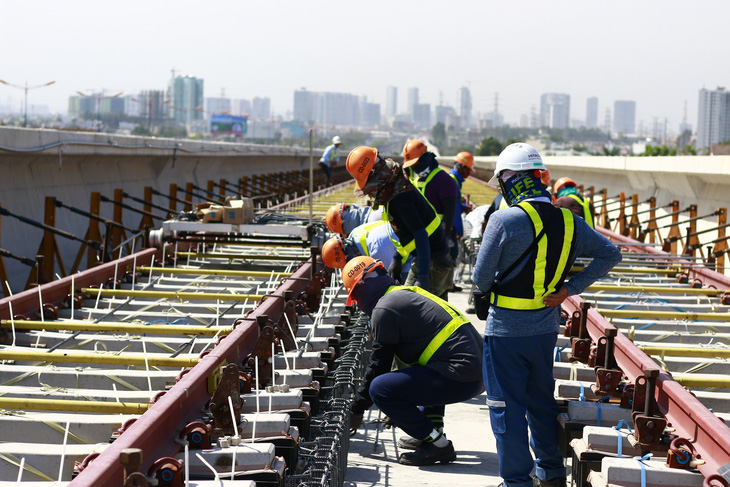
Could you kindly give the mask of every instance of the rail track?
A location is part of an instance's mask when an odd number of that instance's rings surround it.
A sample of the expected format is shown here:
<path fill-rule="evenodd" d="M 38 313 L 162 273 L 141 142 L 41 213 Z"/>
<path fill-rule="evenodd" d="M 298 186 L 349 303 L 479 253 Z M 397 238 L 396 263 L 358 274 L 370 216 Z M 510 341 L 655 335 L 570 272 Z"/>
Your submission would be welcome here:
<path fill-rule="evenodd" d="M 367 357 L 367 320 L 355 310 L 346 308 L 338 277 L 316 258 L 323 231 L 308 226 L 307 198 L 290 198 L 269 209 L 269 230 L 256 233 L 169 233 L 163 248 L 147 248 L 18 293 L 0 301 L 2 341 L 0 357 L 0 485 L 194 485 L 341 485 L 345 478 L 348 437 L 346 432 L 349 397 Z M 645 485 L 729 485 L 722 468 L 730 464 L 730 432 L 723 420 L 730 416 L 728 365 L 730 328 L 726 294 L 730 281 L 691 254 L 668 253 L 623 233 L 599 229 L 624 250 L 625 261 L 606 278 L 564 304 L 566 332 L 556 351 L 556 393 L 563 405 L 563 448 L 571 460 L 575 485 L 635 485 L 633 473 L 645 471 Z M 352 200 L 351 186 L 346 183 L 318 193 L 311 211 L 316 220 L 334 202 Z M 631 222 L 629 205 L 611 197 L 600 209 L 604 222 Z M 495 191 L 470 178 L 462 191 L 478 204 L 489 204 Z M 259 178 L 260 192 L 286 190 L 283 182 L 269 184 Z M 655 459 L 634 460 L 652 451 Z M 191 187 L 202 199 L 213 196 Z M 460 269 L 467 276 L 468 258 Z M 659 466 L 668 458 L 673 468 Z"/>

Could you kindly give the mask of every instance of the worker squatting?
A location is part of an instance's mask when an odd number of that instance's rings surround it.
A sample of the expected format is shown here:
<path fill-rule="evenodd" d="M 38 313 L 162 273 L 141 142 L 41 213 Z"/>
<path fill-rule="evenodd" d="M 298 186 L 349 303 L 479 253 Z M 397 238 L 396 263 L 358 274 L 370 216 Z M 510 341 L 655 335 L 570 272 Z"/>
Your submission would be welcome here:
<path fill-rule="evenodd" d="M 397 444 L 408 451 L 399 457 L 400 464 L 423 465 L 454 462 L 457 453 L 444 430 L 444 405 L 468 400 L 486 391 L 492 430 L 496 440 L 500 475 L 505 487 L 564 487 L 566 474 L 558 444 L 558 407 L 553 394 L 553 354 L 557 339 L 560 305 L 569 296 L 579 294 L 622 260 L 617 247 L 593 229 L 593 208 L 568 177 L 555 182 L 552 195 L 547 188 L 551 178 L 538 151 L 526 143 L 511 144 L 499 155 L 491 183 L 500 187 L 500 193 L 477 226 L 483 233 L 472 278 L 477 290 L 477 312 L 486 319 L 484 335 L 480 335 L 462 312 L 448 302 L 448 292 L 452 289 L 458 245 L 463 236 L 461 186 L 474 169 L 473 155 L 463 152 L 457 155 L 450 174 L 439 167 L 434 155 L 422 141 L 410 140 L 403 149 L 404 164 L 382 157 L 374 147 L 357 147 L 349 153 L 345 166 L 355 180 L 357 198 L 367 196 L 373 205 L 365 207 L 342 203 L 329 208 L 325 223 L 335 235 L 325 243 L 321 256 L 328 266 L 342 269 L 342 280 L 350 298 L 371 320 L 373 344 L 367 371 L 351 405 L 350 429 L 355 432 L 362 422 L 364 411 L 375 405 L 406 434 Z M 568 271 L 578 255 L 593 258 L 590 264 L 567 281 Z M 528 427 L 533 445 L 528 444 Z"/>

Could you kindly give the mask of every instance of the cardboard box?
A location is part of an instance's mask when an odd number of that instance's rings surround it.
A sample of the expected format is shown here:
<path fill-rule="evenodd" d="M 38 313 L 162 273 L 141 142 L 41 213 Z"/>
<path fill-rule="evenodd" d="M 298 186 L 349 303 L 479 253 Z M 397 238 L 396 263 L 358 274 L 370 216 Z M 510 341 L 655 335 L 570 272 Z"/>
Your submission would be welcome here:
<path fill-rule="evenodd" d="M 198 219 L 204 222 L 221 222 L 223 215 L 223 208 L 219 205 L 211 205 L 208 207 L 198 211 L 197 214 Z"/>
<path fill-rule="evenodd" d="M 222 219 L 223 223 L 236 224 L 243 224 L 252 222 L 254 217 L 254 204 L 252 198 L 245 198 L 241 199 L 235 199 L 228 201 L 226 206 L 223 207 L 223 217 Z"/>

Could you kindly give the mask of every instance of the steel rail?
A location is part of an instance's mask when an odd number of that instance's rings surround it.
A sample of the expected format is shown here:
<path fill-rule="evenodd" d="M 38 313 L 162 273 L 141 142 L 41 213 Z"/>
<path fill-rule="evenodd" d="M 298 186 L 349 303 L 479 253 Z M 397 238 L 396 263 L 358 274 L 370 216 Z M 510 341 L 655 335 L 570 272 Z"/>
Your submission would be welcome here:
<path fill-rule="evenodd" d="M 229 252 L 206 253 L 202 252 L 178 252 L 178 256 L 183 257 L 211 259 L 216 258 L 222 259 L 245 260 L 293 261 L 304 260 L 308 258 L 308 256 L 286 256 L 257 254 L 241 254 Z"/>
<path fill-rule="evenodd" d="M 654 394 L 658 410 L 673 426 L 677 435 L 688 440 L 706 463 L 696 466 L 705 477 L 718 474 L 719 469 L 730 462 L 730 428 L 719 418 L 711 412 L 706 407 L 667 372 L 660 370 L 658 375 Z M 614 359 L 630 382 L 634 382 L 648 370 L 655 370 L 659 368 L 655 362 L 635 345 L 627 336 L 619 332 L 614 339 Z M 604 318 L 597 310 L 589 309 L 586 316 L 586 326 L 591 339 L 596 342 L 606 335 L 607 330 L 617 328 Z M 705 269 L 692 269 L 693 273 L 705 277 L 705 282 L 712 281 L 724 288 L 730 288 L 730 279 Z M 574 296 L 567 299 L 562 305 L 569 314 L 580 310 L 581 297 Z M 614 240 L 628 242 L 632 240 L 600 227 L 598 231 Z M 657 257 L 661 256 L 663 252 L 655 250 Z"/>
<path fill-rule="evenodd" d="M 260 304 L 226 339 L 222 341 L 193 368 L 186 374 L 97 458 L 84 469 L 74 481 L 74 487 L 96 487 L 102 484 L 104 479 L 123 479 L 123 467 L 119 461 L 120 455 L 126 448 L 141 448 L 144 452 L 143 472 L 157 459 L 173 455 L 180 450 L 181 446 L 169 432 L 178 432 L 190 421 L 196 417 L 209 398 L 208 385 L 208 377 L 212 375 L 225 363 L 240 363 L 252 349 L 259 331 L 256 321 L 257 316 L 265 316 L 276 321 L 284 309 L 284 299 L 267 299 Z M 294 299 L 308 286 L 313 264 L 309 262 L 302 265 L 291 278 L 286 279 L 276 292 L 276 296 L 282 296 L 290 290 Z M 321 266 L 321 259 L 316 265 Z"/>
<path fill-rule="evenodd" d="M 589 291 L 608 291 L 624 293 L 634 293 L 638 292 L 649 293 L 676 294 L 693 295 L 716 296 L 721 295 L 730 291 L 721 289 L 684 287 L 676 286 L 672 287 L 629 285 L 612 285 L 599 283 L 591 285 L 586 289 Z"/>
<path fill-rule="evenodd" d="M 85 412 L 111 414 L 142 414 L 152 406 L 152 404 L 146 403 L 121 402 L 101 401 L 73 400 L 61 400 L 52 398 L 44 399 L 0 397 L 0 409 L 12 409 L 42 411 L 54 411 Z"/>
<path fill-rule="evenodd" d="M 27 362 L 31 361 L 55 363 L 81 363 L 111 365 L 133 365 L 145 367 L 145 365 L 163 367 L 192 367 L 202 359 L 196 358 L 182 358 L 178 357 L 172 358 L 151 353 L 145 354 L 131 354 L 126 352 L 120 355 L 115 353 L 79 353 L 67 351 L 63 352 L 39 352 L 27 350 L 5 349 L 0 351 L 0 360 L 10 360 L 18 362 Z"/>
<path fill-rule="evenodd" d="M 699 313 L 672 311 L 638 310 L 616 309 L 604 309 L 602 308 L 597 310 L 604 316 L 610 318 L 647 318 L 659 320 L 669 320 L 673 319 L 677 320 L 694 321 L 725 321 L 730 322 L 730 313 L 726 312 L 722 313 L 713 313 L 709 312 L 703 313 Z M 637 305 L 645 306 L 637 303 Z"/>

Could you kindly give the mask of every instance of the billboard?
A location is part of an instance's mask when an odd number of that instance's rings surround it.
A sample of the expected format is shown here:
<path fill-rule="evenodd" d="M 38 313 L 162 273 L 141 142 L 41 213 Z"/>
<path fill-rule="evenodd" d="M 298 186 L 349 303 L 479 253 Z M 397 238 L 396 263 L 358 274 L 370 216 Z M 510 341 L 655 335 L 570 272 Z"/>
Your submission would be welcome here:
<path fill-rule="evenodd" d="M 225 134 L 242 135 L 247 132 L 247 118 L 242 116 L 222 115 L 211 115 L 211 133 L 216 134 Z"/>

